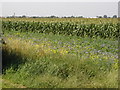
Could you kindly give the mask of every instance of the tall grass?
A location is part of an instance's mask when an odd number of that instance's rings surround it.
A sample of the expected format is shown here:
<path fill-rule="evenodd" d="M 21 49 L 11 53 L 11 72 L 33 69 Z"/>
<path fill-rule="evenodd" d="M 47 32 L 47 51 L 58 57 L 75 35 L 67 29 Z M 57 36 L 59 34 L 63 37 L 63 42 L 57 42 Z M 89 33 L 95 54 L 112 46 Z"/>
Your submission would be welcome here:
<path fill-rule="evenodd" d="M 117 82 L 118 84 L 117 78 L 118 80 L 117 74 L 118 70 L 117 49 L 117 41 L 112 39 L 110 40 L 97 38 L 91 39 L 87 37 L 85 38 L 81 38 L 74 36 L 53 35 L 53 34 L 48 35 L 46 34 L 30 33 L 9 32 L 11 33 L 6 32 L 6 40 L 7 44 L 3 46 L 3 71 L 4 73 L 3 78 L 7 79 L 15 83 L 18 83 L 30 88 L 116 88 L 118 87 Z"/>

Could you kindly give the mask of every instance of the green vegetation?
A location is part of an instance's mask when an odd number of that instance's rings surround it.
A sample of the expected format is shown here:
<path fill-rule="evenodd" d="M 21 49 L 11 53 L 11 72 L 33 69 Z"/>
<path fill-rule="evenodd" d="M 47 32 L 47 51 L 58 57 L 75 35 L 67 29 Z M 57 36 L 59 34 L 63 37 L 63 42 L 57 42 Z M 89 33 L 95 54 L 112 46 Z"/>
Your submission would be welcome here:
<path fill-rule="evenodd" d="M 118 55 L 117 57 L 118 49 L 118 42 L 116 38 L 116 34 L 115 34 L 117 30 L 116 25 L 118 24 L 107 24 L 106 28 L 111 28 L 112 35 L 111 33 L 110 35 L 109 29 L 105 29 L 105 24 L 99 24 L 98 32 L 100 29 L 99 28 L 103 28 L 105 30 L 109 30 L 102 36 L 106 36 L 102 38 L 101 34 L 97 35 L 91 32 L 83 37 L 81 32 L 81 34 L 77 36 L 73 34 L 72 35 L 66 34 L 71 30 L 75 30 L 74 25 L 72 26 L 73 22 L 57 22 L 59 23 L 53 22 L 31 22 L 15 21 L 17 22 L 11 21 L 3 21 L 3 28 L 6 44 L 3 45 L 3 79 L 8 81 L 10 82 L 8 82 L 3 81 L 3 87 L 8 88 L 6 87 L 10 87 L 39 88 L 117 88 L 118 86 Z M 93 32 L 97 29 L 93 29 L 97 24 L 87 24 L 80 30 L 84 31 L 90 25 L 95 25 L 94 27 L 90 27 L 88 28 L 94 31 Z M 47 29 L 47 24 L 48 26 L 48 31 L 50 30 L 50 32 L 40 32 L 38 34 L 38 31 L 42 31 L 44 29 L 40 28 L 36 29 L 36 27 L 40 27 L 41 26 Z M 62 29 L 59 28 L 63 28 L 67 25 L 66 24 L 67 23 L 68 28 L 60 30 Z M 94 37 L 89 38 L 92 33 Z M 77 27 L 79 24 L 75 23 L 74 23 Z M 80 24 L 80 25 L 80 29 L 81 27 L 84 24 Z M 7 83 L 12 82 L 13 84 L 9 84 Z M 59 26 L 60 23 L 63 26 Z M 56 33 L 52 32 L 56 30 Z M 62 33 L 57 33 L 59 31 Z M 30 27 L 31 24 L 31 29 Z M 114 36 L 113 38 L 111 37 Z"/>
<path fill-rule="evenodd" d="M 33 21 L 36 22 L 81 22 L 83 24 L 92 24 L 90 23 L 97 24 L 101 24 L 110 23 L 114 23 L 112 24 L 118 23 L 118 18 L 98 18 L 100 19 L 96 18 L 2 18 L 2 21 L 20 21 L 33 22 Z"/>
<path fill-rule="evenodd" d="M 92 23 L 90 24 L 86 24 L 79 22 L 69 22 L 71 21 L 67 22 L 34 22 L 18 21 L 3 21 L 2 23 L 3 31 L 4 29 L 6 30 L 17 31 L 26 32 L 30 32 L 30 31 L 34 32 L 43 33 L 47 33 L 60 34 L 74 36 L 86 37 L 86 36 L 90 37 L 94 37 L 109 38 L 117 38 L 119 35 L 118 26 L 117 22 L 116 24 L 110 23 L 102 24 L 104 23 L 100 24 L 96 24 Z"/>

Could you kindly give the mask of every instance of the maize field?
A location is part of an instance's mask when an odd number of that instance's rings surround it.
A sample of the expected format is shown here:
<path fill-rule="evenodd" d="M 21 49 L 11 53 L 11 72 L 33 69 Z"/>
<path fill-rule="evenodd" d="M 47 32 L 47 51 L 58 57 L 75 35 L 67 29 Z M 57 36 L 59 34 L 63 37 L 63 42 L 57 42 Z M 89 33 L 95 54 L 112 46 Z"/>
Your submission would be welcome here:
<path fill-rule="evenodd" d="M 110 38 L 118 38 L 119 34 L 118 23 L 111 23 L 113 22 L 104 23 L 94 24 L 96 23 L 85 24 L 80 21 L 79 22 L 77 21 L 72 22 L 70 21 L 53 21 L 49 22 L 51 21 L 45 22 L 47 21 L 42 22 L 26 21 L 15 21 L 11 20 L 5 21 L 3 19 L 2 24 L 3 31 L 6 30 L 26 32 L 32 31 L 30 32 L 46 33 L 50 34 L 48 33 L 58 34 L 74 36 L 75 34 L 75 36 L 86 37 L 84 36 L 93 37 Z"/>

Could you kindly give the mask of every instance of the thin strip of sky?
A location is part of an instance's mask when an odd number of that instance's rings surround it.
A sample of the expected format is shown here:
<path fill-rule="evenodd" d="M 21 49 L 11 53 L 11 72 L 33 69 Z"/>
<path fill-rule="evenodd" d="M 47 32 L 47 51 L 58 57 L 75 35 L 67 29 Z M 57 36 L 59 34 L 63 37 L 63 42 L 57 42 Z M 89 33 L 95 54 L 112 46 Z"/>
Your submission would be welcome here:
<path fill-rule="evenodd" d="M 95 17 L 100 15 L 104 16 L 102 15 L 107 15 L 111 17 L 116 14 L 117 16 L 118 12 L 118 3 L 116 2 L 33 2 L 35 3 L 25 2 L 18 3 L 12 2 L 4 2 L 6 3 L 2 3 L 2 15 L 5 16 L 13 15 L 15 12 L 16 16 L 26 15 L 29 16 L 48 16 L 52 15 L 61 16 L 82 16 L 80 15 L 87 17 Z"/>
<path fill-rule="evenodd" d="M 119 2 L 119 0 L 3 0 L 0 2 Z"/>

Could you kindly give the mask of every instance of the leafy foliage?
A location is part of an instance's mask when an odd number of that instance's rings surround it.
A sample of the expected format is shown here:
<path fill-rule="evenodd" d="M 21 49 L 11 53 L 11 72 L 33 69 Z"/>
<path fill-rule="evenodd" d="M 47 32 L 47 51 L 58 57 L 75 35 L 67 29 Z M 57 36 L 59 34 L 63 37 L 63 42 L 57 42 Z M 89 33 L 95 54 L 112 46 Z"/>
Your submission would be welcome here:
<path fill-rule="evenodd" d="M 109 38 L 118 38 L 119 34 L 118 26 L 117 22 L 116 24 L 111 23 L 101 24 L 83 24 L 79 22 L 69 22 L 71 21 L 67 22 L 36 22 L 32 21 L 34 22 L 18 21 L 3 21 L 2 23 L 3 31 L 6 30 L 11 30 L 24 32 L 28 32 L 33 31 L 31 32 L 45 33 L 49 33 L 58 34 L 69 35 L 73 36 L 74 35 L 82 37 L 88 36 L 89 37 L 94 37 Z"/>

